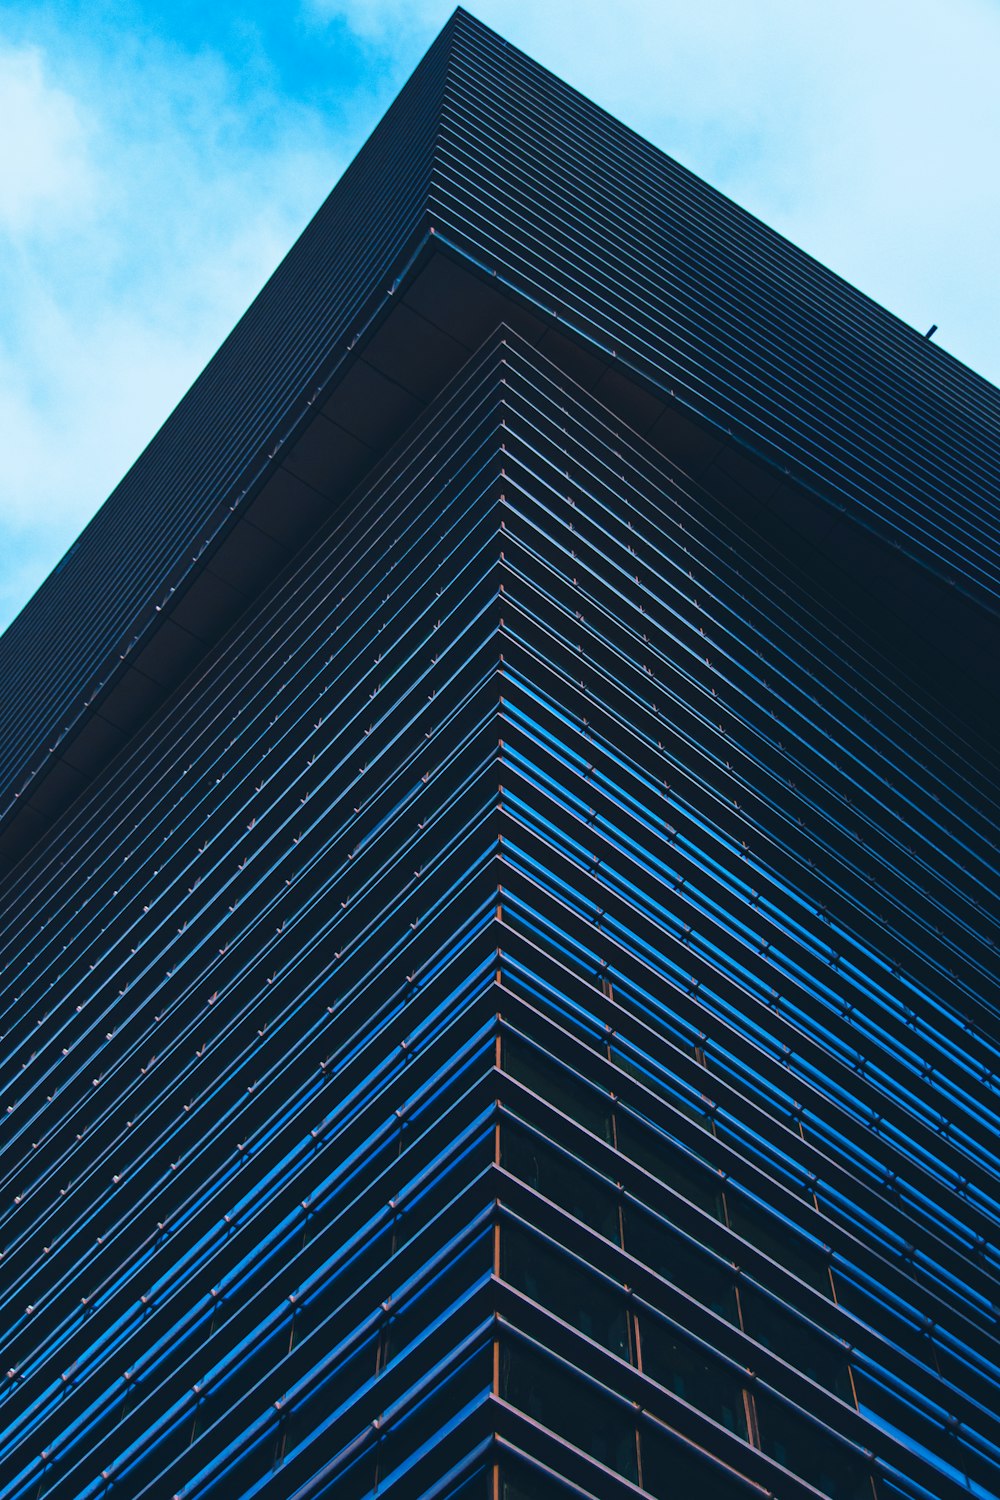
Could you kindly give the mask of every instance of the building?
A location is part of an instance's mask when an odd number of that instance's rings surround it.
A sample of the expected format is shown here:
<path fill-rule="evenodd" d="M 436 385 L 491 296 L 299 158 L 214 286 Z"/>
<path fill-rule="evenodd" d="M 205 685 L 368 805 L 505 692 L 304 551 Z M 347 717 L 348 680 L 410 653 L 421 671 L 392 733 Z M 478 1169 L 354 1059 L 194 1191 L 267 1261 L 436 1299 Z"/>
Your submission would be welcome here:
<path fill-rule="evenodd" d="M 941 1500 L 1000 1494 L 997 1166 L 1000 1142 L 992 680 L 997 651 L 998 392 L 458 11 L 301 239 L 190 392 L 1 643 L 3 1399 L 3 1500 L 160 1497 L 673 1496 Z"/>

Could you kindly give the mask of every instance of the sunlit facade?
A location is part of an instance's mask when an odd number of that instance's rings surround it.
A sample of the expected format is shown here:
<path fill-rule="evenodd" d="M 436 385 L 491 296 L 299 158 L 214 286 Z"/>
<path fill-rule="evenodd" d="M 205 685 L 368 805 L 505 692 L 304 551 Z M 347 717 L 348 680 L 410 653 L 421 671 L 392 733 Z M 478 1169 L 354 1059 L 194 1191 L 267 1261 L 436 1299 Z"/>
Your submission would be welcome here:
<path fill-rule="evenodd" d="M 289 258 L 81 540 L 0 643 L 2 1044 L 2 1500 L 417 1497 L 949 1500 L 1000 1495 L 1000 1140 L 994 769 L 989 750 L 1000 408 L 998 393 L 458 11 Z"/>

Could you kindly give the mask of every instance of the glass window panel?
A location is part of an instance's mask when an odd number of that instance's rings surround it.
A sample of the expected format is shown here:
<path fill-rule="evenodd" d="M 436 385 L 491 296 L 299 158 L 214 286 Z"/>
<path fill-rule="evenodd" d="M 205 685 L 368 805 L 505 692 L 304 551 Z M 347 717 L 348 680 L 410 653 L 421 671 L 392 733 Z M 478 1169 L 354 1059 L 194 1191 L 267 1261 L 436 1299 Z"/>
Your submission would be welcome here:
<path fill-rule="evenodd" d="M 625 1249 L 649 1268 L 721 1316 L 734 1323 L 738 1321 L 734 1280 L 732 1268 L 703 1249 L 669 1225 L 629 1203 L 625 1215 Z"/>
<path fill-rule="evenodd" d="M 619 1242 L 618 1196 L 615 1190 L 572 1160 L 518 1126 L 505 1122 L 501 1128 L 501 1163 L 506 1169 L 559 1206 L 615 1243 Z"/>
<path fill-rule="evenodd" d="M 811 1244 L 805 1237 L 798 1234 L 786 1221 L 770 1215 L 763 1209 L 735 1192 L 727 1192 L 726 1199 L 731 1228 L 741 1237 L 763 1252 L 767 1257 L 788 1270 L 828 1298 L 832 1293 L 826 1253 L 819 1246 Z"/>
<path fill-rule="evenodd" d="M 652 1064 L 645 1064 L 613 1042 L 610 1051 L 612 1061 L 621 1069 L 668 1100 L 675 1107 L 700 1126 L 707 1127 L 707 1119 L 703 1100 L 698 1091 L 675 1077 L 667 1077 L 659 1067 L 654 1068 Z"/>
<path fill-rule="evenodd" d="M 640 1446 L 642 1465 L 642 1487 L 660 1500 L 743 1500 L 754 1492 L 679 1440 L 649 1424 L 640 1429 Z"/>
<path fill-rule="evenodd" d="M 479 1470 L 464 1479 L 459 1481 L 442 1496 L 442 1500 L 493 1500 L 492 1467 Z"/>
<path fill-rule="evenodd" d="M 1000 1493 L 998 1482 L 998 1466 L 978 1444 L 974 1447 L 962 1439 L 963 1427 L 952 1428 L 945 1408 L 931 1406 L 929 1401 L 912 1399 L 904 1388 L 895 1387 L 877 1371 L 859 1367 L 854 1370 L 860 1411 L 863 1415 L 924 1460 L 973 1493 L 993 1497 Z"/>
<path fill-rule="evenodd" d="M 454 1425 L 460 1414 L 479 1398 L 485 1399 L 490 1391 L 493 1375 L 492 1343 L 477 1347 L 456 1367 L 435 1382 L 416 1403 L 394 1416 L 384 1431 L 378 1455 L 380 1485 L 386 1476 L 409 1461 L 419 1450 Z"/>
<path fill-rule="evenodd" d="M 327 1482 L 311 1495 L 311 1500 L 366 1500 L 373 1492 L 376 1481 L 376 1448 L 374 1442 L 361 1454 L 336 1467 Z M 232 1500 L 233 1491 L 228 1490 L 219 1495 L 218 1500 Z M 275 1493 L 280 1493 L 280 1478 L 275 1479 Z"/>
<path fill-rule="evenodd" d="M 372 1331 L 307 1390 L 297 1397 L 289 1408 L 285 1421 L 285 1453 L 289 1453 L 310 1436 L 320 1424 L 343 1404 L 350 1401 L 365 1382 L 375 1375 L 377 1354 L 380 1338 L 378 1331 Z M 357 1424 L 360 1428 L 375 1415 L 369 1400 L 359 1411 Z"/>
<path fill-rule="evenodd" d="M 551 1480 L 524 1464 L 517 1464 L 515 1460 L 505 1458 L 501 1465 L 499 1493 L 502 1500 L 566 1500 L 571 1492 L 563 1485 Z"/>
<path fill-rule="evenodd" d="M 492 1156 L 493 1140 L 493 1126 L 473 1137 L 461 1152 L 446 1162 L 438 1162 L 433 1172 L 419 1174 L 423 1184 L 413 1196 L 404 1189 L 398 1204 L 394 1228 L 394 1247 L 397 1251 L 412 1240 L 456 1195 Z"/>
<path fill-rule="evenodd" d="M 739 1382 L 726 1367 L 677 1334 L 667 1325 L 647 1315 L 640 1320 L 640 1346 L 643 1371 L 654 1380 L 740 1437 L 746 1439 L 748 1434 L 743 1390 Z"/>
<path fill-rule="evenodd" d="M 843 1400 L 853 1405 L 853 1394 L 845 1350 L 832 1337 L 827 1339 L 779 1303 L 745 1281 L 741 1284 L 740 1295 L 745 1330 L 752 1338 Z"/>
<path fill-rule="evenodd" d="M 704 1168 L 669 1136 L 642 1122 L 624 1110 L 618 1109 L 618 1146 L 622 1152 L 697 1207 L 719 1219 L 723 1219 L 723 1202 L 721 1189 L 714 1173 L 706 1164 Z"/>
<path fill-rule="evenodd" d="M 366 1230 L 367 1237 L 365 1247 L 343 1264 L 331 1266 L 329 1272 L 309 1283 L 305 1291 L 298 1294 L 293 1341 L 298 1344 L 320 1326 L 327 1317 L 341 1305 L 350 1287 L 361 1284 L 390 1260 L 393 1252 L 394 1239 L 391 1225 Z"/>
<path fill-rule="evenodd" d="M 757 1391 L 755 1398 L 761 1446 L 766 1454 L 787 1469 L 803 1478 L 831 1500 L 871 1500 L 872 1492 L 870 1476 L 865 1465 L 845 1446 L 838 1443 L 822 1429 L 765 1391 Z"/>
<path fill-rule="evenodd" d="M 399 1299 L 393 1298 L 385 1336 L 385 1357 L 388 1362 L 412 1342 L 420 1337 L 433 1322 L 463 1297 L 470 1288 L 490 1271 L 492 1264 L 492 1234 L 484 1234 L 471 1244 L 453 1253 L 445 1269 Z"/>
<path fill-rule="evenodd" d="M 208 1348 L 220 1358 L 219 1346 L 223 1345 L 231 1329 L 239 1329 L 241 1324 L 250 1323 L 241 1342 L 239 1355 L 221 1375 L 214 1371 L 204 1378 L 204 1390 L 193 1415 L 191 1438 L 195 1439 L 225 1413 L 239 1393 L 266 1379 L 290 1350 L 293 1326 L 293 1316 L 282 1316 L 273 1322 L 270 1328 L 254 1328 L 249 1319 L 237 1315 L 216 1334 L 215 1345 Z"/>
<path fill-rule="evenodd" d="M 129 1444 L 124 1461 L 120 1457 L 115 1460 L 116 1481 L 125 1493 L 139 1494 L 146 1485 L 152 1485 L 178 1453 L 187 1446 L 191 1430 L 193 1413 L 189 1406 L 179 1409 L 175 1406 L 159 1424 L 143 1436 L 138 1436 Z M 274 1456 L 275 1432 L 270 1433 L 270 1461 Z"/>
<path fill-rule="evenodd" d="M 544 1100 L 608 1143 L 612 1142 L 611 1101 L 608 1093 L 585 1083 L 556 1061 L 516 1036 L 504 1036 L 501 1062 L 504 1070 Z"/>
<path fill-rule="evenodd" d="M 507 1401 L 605 1466 L 637 1483 L 636 1435 L 633 1422 L 626 1409 L 582 1380 L 573 1378 L 564 1367 L 519 1344 L 511 1344 L 502 1350 L 500 1395 Z"/>
<path fill-rule="evenodd" d="M 623 1295 L 618 1295 L 567 1255 L 556 1252 L 538 1237 L 512 1225 L 504 1225 L 501 1230 L 501 1275 L 513 1286 L 563 1320 L 624 1359 L 629 1357 L 628 1327 Z"/>
<path fill-rule="evenodd" d="M 233 1458 L 232 1463 L 219 1473 L 203 1493 L 219 1499 L 244 1493 L 274 1468 L 278 1435 L 276 1426 L 257 1438 Z"/>

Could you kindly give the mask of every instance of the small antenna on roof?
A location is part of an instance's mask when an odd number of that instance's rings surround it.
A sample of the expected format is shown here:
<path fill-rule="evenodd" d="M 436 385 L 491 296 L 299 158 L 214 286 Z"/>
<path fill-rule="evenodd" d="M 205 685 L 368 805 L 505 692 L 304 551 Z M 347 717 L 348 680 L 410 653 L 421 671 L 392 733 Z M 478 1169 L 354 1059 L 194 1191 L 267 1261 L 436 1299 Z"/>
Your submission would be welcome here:
<path fill-rule="evenodd" d="M 938 329 L 938 325 L 935 323 L 928 329 L 924 336 L 925 340 L 930 340 Z"/>

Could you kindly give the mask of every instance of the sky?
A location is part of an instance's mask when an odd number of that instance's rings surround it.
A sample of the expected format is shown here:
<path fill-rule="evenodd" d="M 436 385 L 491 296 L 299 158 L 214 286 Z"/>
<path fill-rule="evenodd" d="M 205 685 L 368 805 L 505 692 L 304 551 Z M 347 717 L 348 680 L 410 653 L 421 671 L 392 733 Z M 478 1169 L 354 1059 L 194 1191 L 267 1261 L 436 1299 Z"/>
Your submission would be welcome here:
<path fill-rule="evenodd" d="M 145 446 L 320 204 L 454 8 L 436 0 L 134 0 L 62 0 L 9 4 L 0 2 L 0 625 L 4 629 Z M 573 0 L 472 0 L 465 8 L 922 332 L 936 322 L 938 342 L 992 381 L 1000 383 L 1000 172 L 1000 0 Z"/>

